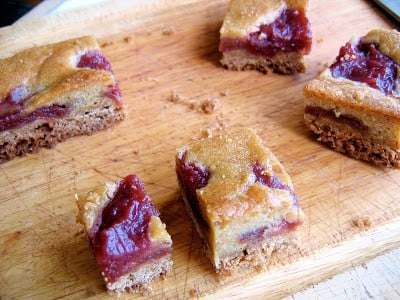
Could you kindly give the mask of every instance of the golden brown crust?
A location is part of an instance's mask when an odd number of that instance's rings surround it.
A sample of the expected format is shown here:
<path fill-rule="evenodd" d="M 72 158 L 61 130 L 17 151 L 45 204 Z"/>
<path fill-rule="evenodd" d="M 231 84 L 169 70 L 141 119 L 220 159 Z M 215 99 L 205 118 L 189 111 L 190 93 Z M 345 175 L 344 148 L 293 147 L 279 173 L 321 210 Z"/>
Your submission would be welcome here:
<path fill-rule="evenodd" d="M 201 140 L 197 143 L 179 149 L 178 158 L 179 160 L 185 152 L 185 162 L 195 162 L 207 168 L 212 175 L 207 185 L 197 191 L 198 202 L 203 210 L 203 214 L 213 223 L 234 221 L 266 210 L 272 206 L 277 206 L 273 213 L 279 214 L 283 212 L 278 209 L 287 210 L 293 203 L 293 198 L 287 190 L 273 189 L 256 182 L 253 170 L 253 163 L 258 162 L 268 174 L 276 176 L 283 183 L 293 190 L 293 186 L 289 176 L 282 165 L 269 149 L 265 147 L 253 129 L 245 129 L 223 135 L 215 136 Z M 288 201 L 287 205 L 278 206 L 274 201 L 276 197 L 283 202 Z"/>
<path fill-rule="evenodd" d="M 224 22 L 220 30 L 221 38 L 239 38 L 245 36 L 250 33 L 258 30 L 259 26 L 263 24 L 268 24 L 274 21 L 284 9 L 297 8 L 306 11 L 308 4 L 308 0 L 252 0 L 248 1 L 238 0 L 232 0 L 229 4 Z"/>

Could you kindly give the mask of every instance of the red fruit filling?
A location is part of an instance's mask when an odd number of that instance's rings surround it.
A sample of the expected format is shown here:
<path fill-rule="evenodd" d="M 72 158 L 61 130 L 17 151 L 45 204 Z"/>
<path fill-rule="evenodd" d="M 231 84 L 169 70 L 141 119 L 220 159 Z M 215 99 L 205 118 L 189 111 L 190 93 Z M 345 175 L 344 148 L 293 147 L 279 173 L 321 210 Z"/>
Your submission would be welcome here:
<path fill-rule="evenodd" d="M 99 70 L 104 70 L 113 73 L 110 63 L 100 50 L 96 49 L 87 52 L 81 56 L 79 61 L 77 65 L 78 68 L 87 68 Z"/>
<path fill-rule="evenodd" d="M 260 30 L 249 34 L 248 36 L 238 39 L 232 39 L 226 38 L 221 40 L 220 45 L 220 52 L 228 51 L 238 49 L 245 49 L 249 52 L 268 57 L 272 57 L 279 53 L 284 53 L 295 52 L 304 54 L 308 54 L 311 50 L 312 36 L 309 22 L 304 11 L 296 9 L 288 9 L 283 11 L 277 19 L 272 23 L 260 26 Z"/>
<path fill-rule="evenodd" d="M 171 247 L 166 247 L 161 243 L 152 243 L 149 234 L 149 223 L 152 216 L 158 216 L 159 212 L 151 202 L 151 198 L 146 193 L 142 182 L 134 175 L 129 175 L 122 180 L 119 185 L 116 193 L 104 209 L 98 223 L 99 227 L 92 234 L 91 240 L 97 261 L 102 272 L 110 282 L 115 282 L 121 276 L 130 272 L 137 266 L 144 262 L 164 255 L 171 252 Z"/>
<path fill-rule="evenodd" d="M 300 225 L 300 222 L 294 223 L 288 223 L 287 221 L 283 221 L 273 226 L 264 226 L 257 229 L 253 231 L 245 233 L 239 238 L 240 242 L 244 243 L 245 242 L 250 243 L 254 243 L 253 244 L 271 237 L 278 236 L 294 230 L 295 230 L 298 225 Z"/>
<path fill-rule="evenodd" d="M 26 88 L 23 86 L 16 88 L 10 92 L 5 99 L 0 102 L 0 131 L 3 131 L 17 128 L 34 121 L 38 119 L 50 119 L 59 118 L 63 117 L 68 114 L 69 110 L 68 106 L 62 105 L 56 105 L 56 104 L 49 106 L 40 108 L 26 114 L 21 112 L 24 108 L 26 101 L 35 95 L 35 94 L 23 97 L 26 93 Z"/>
<path fill-rule="evenodd" d="M 284 220 L 279 223 L 272 225 L 263 226 L 242 235 L 239 240 L 242 242 L 256 243 L 259 241 L 265 240 L 265 238 L 272 237 L 284 234 L 295 229 L 301 222 L 290 223 Z M 278 178 L 274 176 L 270 176 L 266 173 L 264 168 L 257 162 L 253 164 L 253 171 L 256 176 L 256 182 L 259 182 L 271 188 L 277 189 L 281 189 L 289 191 L 293 198 L 293 205 L 298 208 L 298 199 L 293 190 L 286 185 L 281 182 Z"/>
<path fill-rule="evenodd" d="M 186 198 L 191 206 L 193 213 L 197 220 L 202 221 L 203 217 L 201 216 L 197 199 L 196 190 L 201 188 L 207 185 L 210 175 L 209 171 L 203 166 L 199 164 L 192 162 L 185 162 L 186 158 L 186 153 L 184 153 L 177 164 L 176 168 L 179 181 L 184 191 Z M 203 221 L 203 226 L 207 227 L 206 222 Z"/>
<path fill-rule="evenodd" d="M 115 84 L 109 86 L 107 91 L 105 92 L 105 96 L 111 99 L 120 107 L 124 106 L 123 105 L 122 94 L 118 84 L 117 83 L 113 83 Z"/>
<path fill-rule="evenodd" d="M 384 54 L 379 50 L 379 46 L 372 43 L 363 43 L 360 41 L 356 46 L 348 42 L 345 46 L 341 47 L 335 62 L 329 67 L 334 78 L 342 77 L 354 81 L 366 83 L 371 87 L 380 90 L 386 95 L 399 94 L 396 90 L 396 83 L 397 73 L 400 67 L 400 65 L 396 64 L 392 59 Z"/>
<path fill-rule="evenodd" d="M 255 174 L 256 178 L 256 182 L 259 182 L 268 187 L 276 189 L 281 189 L 289 191 L 293 198 L 295 207 L 296 206 L 298 206 L 298 199 L 296 195 L 292 189 L 288 186 L 287 185 L 282 183 L 277 177 L 268 175 L 264 168 L 257 162 L 253 164 L 253 173 Z"/>

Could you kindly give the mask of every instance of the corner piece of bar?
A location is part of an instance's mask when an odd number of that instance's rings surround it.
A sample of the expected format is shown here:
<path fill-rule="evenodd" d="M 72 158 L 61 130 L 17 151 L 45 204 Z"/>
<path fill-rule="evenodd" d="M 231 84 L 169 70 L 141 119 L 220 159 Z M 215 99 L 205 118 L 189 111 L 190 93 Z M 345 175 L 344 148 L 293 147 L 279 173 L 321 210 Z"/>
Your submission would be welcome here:
<path fill-rule="evenodd" d="M 304 117 L 306 126 L 310 128 L 318 140 L 333 149 L 357 159 L 364 160 L 380 166 L 391 167 L 400 167 L 400 33 L 395 30 L 374 29 L 362 37 L 354 37 L 340 49 L 336 60 L 315 79 L 309 82 L 304 88 Z"/>
<path fill-rule="evenodd" d="M 306 69 L 304 56 L 310 53 L 312 44 L 312 36 L 310 23 L 306 15 L 308 7 L 308 0 L 253 0 L 249 1 L 231 0 L 222 26 L 220 30 L 220 40 L 219 49 L 222 54 L 221 64 L 229 70 L 258 70 L 264 72 L 271 70 L 283 74 L 304 73 Z"/>
<path fill-rule="evenodd" d="M 84 195 L 77 196 L 77 203 L 79 210 L 78 221 L 84 225 L 98 265 L 108 290 L 114 292 L 122 292 L 128 290 L 138 293 L 147 294 L 151 291 L 150 282 L 156 278 L 171 272 L 173 263 L 171 258 L 172 248 L 172 241 L 164 223 L 159 219 L 159 212 L 144 189 L 143 183 L 134 175 L 130 175 L 113 183 L 109 183 Z"/>
<path fill-rule="evenodd" d="M 288 246 L 296 245 L 295 228 L 303 222 L 304 214 L 299 206 L 297 197 L 294 192 L 291 180 L 283 166 L 269 149 L 265 147 L 257 134 L 251 129 L 244 129 L 204 139 L 180 148 L 176 156 L 176 171 L 181 188 L 186 208 L 193 221 L 198 233 L 204 241 L 206 253 L 218 274 L 229 274 L 236 270 L 252 267 L 256 268 L 265 267 L 268 263 L 273 251 L 282 249 Z"/>

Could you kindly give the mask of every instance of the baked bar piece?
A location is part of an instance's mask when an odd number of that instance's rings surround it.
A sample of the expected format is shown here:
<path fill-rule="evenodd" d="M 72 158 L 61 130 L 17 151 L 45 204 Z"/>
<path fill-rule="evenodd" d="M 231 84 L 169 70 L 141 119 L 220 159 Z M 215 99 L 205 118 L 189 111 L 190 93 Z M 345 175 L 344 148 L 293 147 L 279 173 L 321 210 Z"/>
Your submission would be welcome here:
<path fill-rule="evenodd" d="M 289 176 L 282 165 L 269 149 L 264 146 L 253 129 L 244 129 L 235 132 L 203 139 L 198 142 L 179 149 L 176 158 L 176 169 L 184 200 L 187 209 L 199 234 L 205 242 L 207 255 L 218 273 L 229 274 L 236 269 L 265 266 L 268 262 L 271 254 L 274 250 L 279 250 L 289 245 L 294 245 L 296 241 L 294 229 L 303 222 L 304 214 L 300 208 Z"/>
<path fill-rule="evenodd" d="M 300 72 L 304 73 L 306 68 L 303 56 L 311 52 L 312 37 L 309 21 L 306 16 L 306 12 L 308 5 L 308 0 L 253 0 L 249 1 L 231 0 L 223 24 L 220 30 L 220 42 L 219 49 L 223 55 L 221 64 L 231 70 L 243 70 L 254 69 L 265 72 L 271 69 L 278 73 L 289 74 Z"/>
<path fill-rule="evenodd" d="M 134 292 L 145 293 L 150 290 L 149 283 L 155 278 L 170 272 L 173 264 L 171 259 L 172 247 L 172 240 L 159 217 L 159 211 L 152 203 L 151 199 L 146 193 L 142 182 L 134 175 L 130 175 L 114 183 L 108 183 L 103 187 L 99 188 L 84 195 L 76 196 L 79 213 L 78 219 L 85 227 L 99 267 L 109 291 L 124 291 L 128 288 Z"/>
<path fill-rule="evenodd" d="M 109 63 L 100 50 L 95 39 L 88 36 L 39 47 L 35 47 L 18 53 L 13 56 L 0 60 L 0 162 L 35 151 L 40 147 L 50 147 L 63 140 L 72 136 L 91 133 L 111 126 L 124 118 L 124 111 L 120 89 L 115 80 Z"/>
<path fill-rule="evenodd" d="M 305 111 L 304 116 L 306 125 L 316 134 L 317 139 L 337 151 L 347 154 L 352 157 L 372 162 L 378 165 L 400 167 L 400 33 L 395 30 L 372 30 L 362 38 L 352 38 L 346 45 L 341 48 L 335 62 L 315 79 L 308 83 L 304 88 L 305 104 Z"/>

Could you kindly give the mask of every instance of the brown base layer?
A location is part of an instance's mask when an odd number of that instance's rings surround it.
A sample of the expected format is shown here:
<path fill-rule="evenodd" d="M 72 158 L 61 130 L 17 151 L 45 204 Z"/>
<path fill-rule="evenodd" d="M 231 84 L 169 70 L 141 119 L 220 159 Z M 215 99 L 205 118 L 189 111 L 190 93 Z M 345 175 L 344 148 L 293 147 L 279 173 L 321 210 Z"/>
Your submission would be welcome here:
<path fill-rule="evenodd" d="M 171 259 L 171 255 L 169 254 L 159 259 L 156 259 L 150 262 L 146 263 L 142 265 L 132 273 L 126 275 L 121 277 L 118 281 L 111 283 L 106 281 L 107 289 L 111 292 L 123 292 L 127 290 L 133 293 L 138 293 L 144 295 L 152 295 L 152 290 L 148 283 L 158 278 L 168 274 L 172 272 L 173 263 Z"/>
<path fill-rule="evenodd" d="M 279 73 L 284 74 L 303 73 L 306 71 L 306 67 L 304 61 L 303 55 L 294 53 L 289 53 L 285 54 L 277 55 L 271 58 L 266 57 L 258 55 L 251 54 L 244 50 L 233 50 L 222 53 L 224 54 L 220 62 L 225 67 L 230 70 L 240 71 L 247 70 L 257 70 L 266 73 L 270 70 Z"/>
<path fill-rule="evenodd" d="M 23 156 L 27 154 L 38 151 L 42 147 L 52 147 L 56 144 L 70 137 L 80 135 L 89 135 L 100 130 L 111 127 L 116 123 L 124 118 L 124 113 L 122 109 L 114 107 L 106 107 L 97 109 L 89 112 L 85 112 L 60 119 L 46 120 L 41 120 L 18 129 L 12 130 L 6 133 L 0 133 L 0 162 L 4 162 L 18 156 Z"/>
<path fill-rule="evenodd" d="M 197 220 L 195 217 L 189 202 L 183 193 L 183 189 L 181 189 L 183 200 L 187 211 L 192 220 L 197 232 L 203 241 L 205 254 L 213 265 L 217 273 L 224 276 L 229 276 L 240 270 L 249 269 L 261 269 L 267 267 L 271 257 L 274 251 L 281 251 L 288 247 L 297 245 L 297 240 L 294 232 L 290 232 L 275 237 L 269 238 L 262 243 L 257 244 L 253 247 L 249 247 L 245 249 L 241 249 L 233 256 L 226 258 L 222 258 L 218 267 L 213 264 L 214 258 L 211 250 L 209 246 L 205 235 L 207 234 L 202 220 Z"/>
<path fill-rule="evenodd" d="M 361 133 L 356 130 L 352 130 L 348 125 L 335 120 L 323 118 L 319 118 L 313 115 L 305 114 L 304 116 L 306 125 L 317 135 L 317 140 L 326 144 L 331 148 L 339 152 L 344 153 L 354 158 L 368 161 L 380 166 L 391 167 L 400 167 L 400 153 L 399 149 L 394 149 L 382 143 L 365 133 Z"/>

